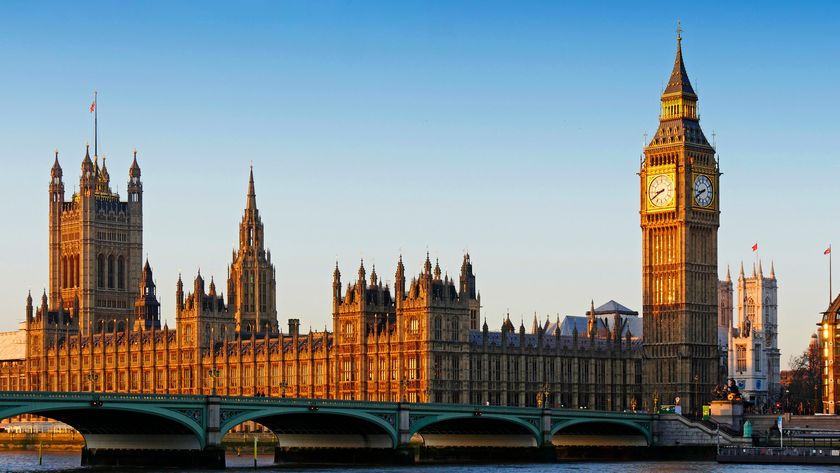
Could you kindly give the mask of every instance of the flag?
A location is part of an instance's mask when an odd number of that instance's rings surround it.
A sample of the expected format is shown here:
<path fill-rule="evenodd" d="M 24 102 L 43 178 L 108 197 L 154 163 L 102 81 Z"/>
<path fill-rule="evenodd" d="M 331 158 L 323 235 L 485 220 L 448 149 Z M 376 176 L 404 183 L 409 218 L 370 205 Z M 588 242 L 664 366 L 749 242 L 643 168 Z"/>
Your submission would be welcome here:
<path fill-rule="evenodd" d="M 830 246 L 825 250 L 824 251 L 824 255 L 827 255 L 831 253 L 831 248 Z"/>
<path fill-rule="evenodd" d="M 96 105 L 96 101 L 94 100 L 91 104 L 90 109 L 90 113 L 93 113 L 95 110 Z"/>
<path fill-rule="evenodd" d="M 758 248 L 758 244 L 757 242 L 753 245 L 752 246 L 752 251 L 755 252 L 756 252 Z"/>

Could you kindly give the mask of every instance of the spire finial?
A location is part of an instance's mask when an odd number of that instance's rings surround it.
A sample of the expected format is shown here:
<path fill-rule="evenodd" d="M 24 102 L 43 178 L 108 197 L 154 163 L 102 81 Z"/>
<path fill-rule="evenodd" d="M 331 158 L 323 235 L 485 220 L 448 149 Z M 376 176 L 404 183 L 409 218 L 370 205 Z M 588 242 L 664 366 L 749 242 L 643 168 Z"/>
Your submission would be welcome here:
<path fill-rule="evenodd" d="M 681 22 L 679 18 L 678 19 L 678 26 L 676 32 L 677 30 L 677 36 L 678 46 L 680 45 L 681 41 L 681 34 L 683 31 L 682 27 L 681 26 Z"/>
<path fill-rule="evenodd" d="M 254 190 L 254 165 L 255 164 L 251 163 L 251 170 L 248 176 L 248 204 L 247 208 L 256 210 L 257 206 L 257 194 Z"/>

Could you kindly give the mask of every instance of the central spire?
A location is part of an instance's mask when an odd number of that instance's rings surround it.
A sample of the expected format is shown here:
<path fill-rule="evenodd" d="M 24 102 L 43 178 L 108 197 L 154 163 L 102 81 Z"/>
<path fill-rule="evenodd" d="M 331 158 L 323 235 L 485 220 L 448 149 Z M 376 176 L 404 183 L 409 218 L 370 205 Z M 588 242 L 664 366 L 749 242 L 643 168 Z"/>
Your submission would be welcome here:
<path fill-rule="evenodd" d="M 254 182 L 253 169 L 253 165 L 251 165 L 250 170 L 248 190 L 247 201 L 246 209 L 252 209 L 256 210 L 256 200 Z"/>
<path fill-rule="evenodd" d="M 677 51 L 674 66 L 668 84 L 663 95 L 676 94 L 690 95 L 697 98 L 689 80 L 682 56 L 681 45 L 682 38 L 681 35 L 682 29 L 678 23 L 677 36 Z"/>
<path fill-rule="evenodd" d="M 251 166 L 249 176 L 248 192 L 245 210 L 242 219 L 240 226 L 240 249 L 255 247 L 262 250 L 262 235 L 263 229 L 256 202 L 255 188 L 254 183 L 253 166 Z"/>

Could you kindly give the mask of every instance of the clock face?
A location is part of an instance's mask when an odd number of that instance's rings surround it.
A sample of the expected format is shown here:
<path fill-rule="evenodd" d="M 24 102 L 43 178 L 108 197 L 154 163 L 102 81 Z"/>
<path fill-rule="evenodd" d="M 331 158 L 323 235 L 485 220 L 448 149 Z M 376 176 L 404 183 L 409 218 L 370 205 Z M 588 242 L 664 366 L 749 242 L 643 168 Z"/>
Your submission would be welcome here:
<path fill-rule="evenodd" d="M 700 175 L 695 178 L 694 185 L 694 199 L 697 204 L 701 206 L 706 207 L 712 203 L 713 197 L 713 188 L 710 178 L 704 175 Z"/>
<path fill-rule="evenodd" d="M 666 175 L 658 175 L 650 182 L 648 192 L 648 197 L 653 206 L 662 207 L 668 204 L 673 200 L 674 194 L 674 183 L 670 176 Z"/>

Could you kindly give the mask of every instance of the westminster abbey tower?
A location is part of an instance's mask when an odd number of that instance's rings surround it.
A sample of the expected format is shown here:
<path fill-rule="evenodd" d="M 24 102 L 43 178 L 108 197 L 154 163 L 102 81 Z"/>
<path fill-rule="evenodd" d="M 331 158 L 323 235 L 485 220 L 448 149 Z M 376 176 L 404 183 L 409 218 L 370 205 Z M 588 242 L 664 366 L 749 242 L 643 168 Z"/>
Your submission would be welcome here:
<path fill-rule="evenodd" d="M 718 359 L 716 330 L 717 310 L 717 232 L 719 225 L 719 171 L 714 149 L 708 142 L 699 125 L 698 98 L 690 83 L 682 57 L 681 38 L 678 34 L 676 59 L 672 73 L 661 99 L 661 112 L 658 130 L 645 149 L 640 171 L 640 215 L 642 234 L 642 258 L 644 345 L 644 382 L 647 398 L 667 405 L 679 398 L 685 412 L 698 412 L 701 404 L 708 399 L 717 379 Z"/>

